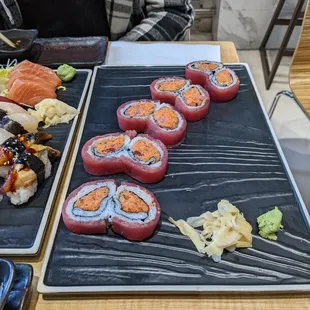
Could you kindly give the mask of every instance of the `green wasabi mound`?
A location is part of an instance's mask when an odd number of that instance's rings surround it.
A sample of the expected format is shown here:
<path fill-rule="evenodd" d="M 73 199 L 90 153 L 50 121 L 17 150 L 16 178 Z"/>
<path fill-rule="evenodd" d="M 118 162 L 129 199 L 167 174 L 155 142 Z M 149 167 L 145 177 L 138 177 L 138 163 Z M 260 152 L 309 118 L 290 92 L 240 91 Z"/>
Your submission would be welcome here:
<path fill-rule="evenodd" d="M 274 209 L 263 214 L 258 217 L 257 220 L 259 231 L 259 235 L 263 238 L 269 239 L 272 240 L 277 240 L 277 236 L 276 233 L 283 227 L 281 223 L 283 214 L 282 213 L 276 206 Z"/>
<path fill-rule="evenodd" d="M 68 82 L 72 80 L 76 74 L 76 69 L 70 65 L 64 64 L 60 66 L 59 66 L 57 70 L 57 74 L 60 79 L 65 82 Z"/>

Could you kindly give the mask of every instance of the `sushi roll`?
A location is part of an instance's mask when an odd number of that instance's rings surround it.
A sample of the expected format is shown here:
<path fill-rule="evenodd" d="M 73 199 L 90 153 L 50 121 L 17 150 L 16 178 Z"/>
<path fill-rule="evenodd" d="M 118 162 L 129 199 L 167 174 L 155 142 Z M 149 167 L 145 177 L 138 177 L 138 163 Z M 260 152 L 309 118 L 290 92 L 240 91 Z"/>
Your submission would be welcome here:
<path fill-rule="evenodd" d="M 207 114 L 209 110 L 210 98 L 208 93 L 202 86 L 198 85 L 191 85 L 186 88 L 182 90 L 176 100 L 175 108 L 182 113 L 187 121 L 191 121 L 193 122 L 198 121 L 204 118 Z"/>
<path fill-rule="evenodd" d="M 167 147 L 172 148 L 176 147 L 184 141 L 186 133 L 187 124 L 186 120 L 183 115 L 179 112 L 172 106 L 168 104 L 164 103 L 148 118 L 146 129 L 145 133 L 163 142 Z"/>
<path fill-rule="evenodd" d="M 175 104 L 175 100 L 179 91 L 185 87 L 191 84 L 191 81 L 185 79 L 181 77 L 162 77 L 152 82 L 150 86 L 151 96 L 153 100 L 158 100 L 161 102 L 169 103 L 169 104 L 173 105 Z"/>
<path fill-rule="evenodd" d="M 82 158 L 84 167 L 87 172 L 93 175 L 106 175 L 123 172 L 124 171 L 124 167 L 120 157 L 125 152 L 128 145 L 131 139 L 136 135 L 136 131 L 128 131 L 124 133 L 116 133 L 108 134 L 101 136 L 97 136 L 93 138 L 86 142 L 82 149 Z"/>
<path fill-rule="evenodd" d="M 233 70 L 224 67 L 224 68 L 217 70 L 214 75 L 206 77 L 206 82 L 205 87 L 209 93 L 211 99 L 215 102 L 226 102 L 232 100 L 237 94 L 239 89 L 240 83 L 239 78 Z"/>
<path fill-rule="evenodd" d="M 62 210 L 62 216 L 64 223 L 68 229 L 72 232 L 80 234 L 98 234 L 107 232 L 107 220 L 110 214 L 112 208 L 113 202 L 112 198 L 116 191 L 117 183 L 113 180 L 99 180 L 97 181 L 89 182 L 82 185 L 73 191 L 67 198 L 64 203 Z"/>
<path fill-rule="evenodd" d="M 143 183 L 156 183 L 160 181 L 164 176 L 166 172 L 168 163 L 168 152 L 166 147 L 161 141 L 144 134 L 141 134 L 136 137 L 132 139 L 128 146 L 127 150 L 127 154 L 122 155 L 121 159 L 124 165 L 125 171 L 128 175 L 137 180 Z"/>
<path fill-rule="evenodd" d="M 160 218 L 160 206 L 156 198 L 153 193 L 143 187 L 131 183 L 123 182 L 117 189 L 113 197 L 114 204 L 110 214 L 109 221 L 114 232 L 121 235 L 131 241 L 141 241 L 152 235 L 157 225 Z"/>
<path fill-rule="evenodd" d="M 143 132 L 146 126 L 146 121 L 149 116 L 153 113 L 160 103 L 159 101 L 154 101 L 147 99 L 140 100 L 135 100 L 127 102 L 121 105 L 117 110 L 117 117 L 119 126 L 123 131 L 130 130 L 135 130 L 138 132 Z"/>
<path fill-rule="evenodd" d="M 15 136 L 19 134 L 23 134 L 27 133 L 27 130 L 19 123 L 7 116 L 5 116 L 0 122 L 0 128 L 1 128 L 9 132 L 13 135 Z"/>
<path fill-rule="evenodd" d="M 187 65 L 186 66 L 185 70 L 186 74 L 186 79 L 187 79 L 191 80 L 193 84 L 197 84 L 202 86 L 204 87 L 205 86 L 206 76 L 209 75 L 213 75 L 216 70 L 223 68 L 223 64 L 219 62 L 213 62 L 205 60 L 201 60 L 203 61 L 198 61 L 192 62 Z"/>

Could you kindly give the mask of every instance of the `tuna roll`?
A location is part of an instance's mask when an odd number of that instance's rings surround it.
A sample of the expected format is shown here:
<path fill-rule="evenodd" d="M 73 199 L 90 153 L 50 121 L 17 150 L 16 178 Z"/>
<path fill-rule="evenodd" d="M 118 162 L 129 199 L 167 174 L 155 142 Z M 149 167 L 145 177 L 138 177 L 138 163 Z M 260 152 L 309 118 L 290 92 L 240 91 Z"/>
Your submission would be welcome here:
<path fill-rule="evenodd" d="M 160 206 L 156 198 L 153 193 L 143 187 L 131 183 L 123 182 L 117 189 L 117 190 L 113 197 L 114 203 L 109 219 L 112 225 L 112 230 L 116 233 L 121 235 L 131 241 L 141 241 L 152 235 L 158 223 L 160 216 Z"/>
<path fill-rule="evenodd" d="M 223 64 L 218 62 L 213 62 L 205 60 L 201 60 L 203 61 L 198 61 L 192 62 L 187 65 L 185 70 L 186 72 L 186 78 L 192 81 L 193 84 L 197 84 L 202 86 L 204 87 L 205 86 L 206 78 L 207 75 L 213 75 L 216 70 L 223 68 Z"/>
<path fill-rule="evenodd" d="M 169 103 L 169 104 L 173 105 L 175 104 L 175 100 L 179 91 L 185 87 L 191 84 L 191 81 L 185 79 L 181 77 L 162 77 L 152 82 L 150 86 L 151 94 L 153 100 L 158 100 L 161 102 Z"/>
<path fill-rule="evenodd" d="M 113 202 L 112 197 L 115 193 L 117 184 L 114 180 L 99 180 L 97 181 L 89 182 L 82 185 L 73 191 L 67 198 L 64 203 L 62 211 L 62 218 L 67 228 L 74 233 L 83 234 L 95 234 L 106 233 L 107 229 L 107 220 L 111 211 Z"/>
<path fill-rule="evenodd" d="M 172 148 L 176 147 L 184 141 L 186 133 L 187 124 L 186 120 L 183 115 L 179 112 L 172 106 L 168 104 L 164 103 L 148 118 L 146 129 L 145 133 L 163 142 L 167 147 Z"/>
<path fill-rule="evenodd" d="M 234 71 L 228 68 L 223 68 L 216 71 L 213 76 L 207 76 L 206 81 L 205 87 L 209 93 L 211 99 L 215 102 L 226 102 L 231 100 L 237 95 L 239 88 L 240 82 L 238 77 Z"/>
<path fill-rule="evenodd" d="M 187 121 L 191 121 L 193 122 L 198 121 L 202 119 L 207 115 L 209 110 L 210 98 L 208 93 L 202 86 L 198 85 L 191 85 L 186 88 L 182 90 L 176 100 L 175 107 L 178 110 L 182 113 Z"/>
<path fill-rule="evenodd" d="M 124 170 L 123 163 L 120 158 L 124 153 L 132 137 L 136 136 L 136 131 L 128 131 L 124 133 L 116 133 L 108 134 L 101 136 L 97 136 L 93 138 L 86 142 L 82 149 L 82 158 L 85 170 L 89 173 L 93 175 L 106 175 L 123 172 Z"/>
<path fill-rule="evenodd" d="M 165 175 L 167 169 L 168 161 L 168 152 L 166 146 L 159 140 L 153 138 L 147 135 L 141 134 L 131 140 L 130 144 L 128 145 L 127 154 L 121 156 L 121 160 L 123 161 L 126 173 L 133 178 L 143 183 L 156 183 L 160 181 Z"/>
<path fill-rule="evenodd" d="M 147 99 L 143 99 L 141 100 L 135 100 L 127 102 L 121 105 L 117 110 L 117 117 L 119 126 L 123 131 L 130 130 L 135 130 L 138 132 L 143 132 L 146 126 L 146 121 L 149 116 L 154 113 L 155 109 L 159 104 L 159 101 L 154 101 Z"/>

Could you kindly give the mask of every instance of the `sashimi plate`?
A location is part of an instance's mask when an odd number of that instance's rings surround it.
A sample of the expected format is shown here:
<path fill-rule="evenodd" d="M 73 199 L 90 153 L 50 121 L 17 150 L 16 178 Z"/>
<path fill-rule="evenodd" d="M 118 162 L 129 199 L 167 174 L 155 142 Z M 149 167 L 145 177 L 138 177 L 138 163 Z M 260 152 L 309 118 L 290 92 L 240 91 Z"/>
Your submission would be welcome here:
<path fill-rule="evenodd" d="M 53 163 L 51 177 L 44 181 L 39 187 L 35 195 L 26 203 L 20 206 L 15 206 L 10 203 L 8 198 L 4 197 L 0 204 L 0 229 L 1 233 L 0 244 L 0 255 L 36 255 L 40 248 L 47 225 L 50 214 L 57 195 L 58 187 L 64 171 L 69 151 L 74 134 L 76 130 L 78 120 L 78 116 L 68 124 L 60 124 L 56 126 L 52 126 L 46 129 L 41 128 L 53 136 L 52 140 L 48 142 L 49 146 L 61 151 L 61 158 Z M 82 70 L 78 70 L 75 79 L 69 83 L 63 83 L 66 87 L 66 91 L 58 91 L 57 96 L 58 99 L 74 107 L 80 112 L 85 102 L 86 93 L 90 82 L 92 70 Z"/>
<path fill-rule="evenodd" d="M 154 193 L 160 204 L 162 212 L 160 223 L 152 236 L 143 242 L 130 242 L 110 231 L 104 235 L 80 235 L 70 232 L 65 226 L 61 216 L 62 204 L 67 195 L 83 183 L 100 179 L 85 172 L 81 158 L 81 148 L 87 140 L 97 135 L 120 131 L 117 123 L 116 112 L 118 106 L 129 100 L 150 98 L 149 84 L 160 76 L 185 76 L 185 67 L 154 67 L 150 66 L 116 67 L 103 66 L 95 69 L 74 152 L 66 181 L 61 193 L 56 217 L 46 254 L 38 287 L 40 293 L 53 294 L 139 292 L 155 292 L 283 291 L 310 291 L 310 223 L 308 214 L 260 98 L 249 68 L 247 64 L 226 64 L 237 72 L 241 83 L 237 97 L 230 102 L 218 104 L 211 102 L 209 115 L 203 120 L 195 123 L 189 123 L 186 139 L 180 147 L 169 150 L 169 163 L 165 178 L 159 183 L 142 185 Z M 168 221 L 168 217 L 183 219 L 216 209 L 216 205 L 222 199 L 226 199 L 237 206 L 253 228 L 253 247 L 224 253 L 220 262 L 216 262 L 197 251 L 190 239 L 180 234 L 179 230 Z M 259 236 L 256 221 L 256 217 L 276 206 L 283 212 L 283 229 L 278 233 L 278 241 L 265 240 Z M 123 181 L 137 182 L 123 174 L 109 176 L 119 183 Z"/>

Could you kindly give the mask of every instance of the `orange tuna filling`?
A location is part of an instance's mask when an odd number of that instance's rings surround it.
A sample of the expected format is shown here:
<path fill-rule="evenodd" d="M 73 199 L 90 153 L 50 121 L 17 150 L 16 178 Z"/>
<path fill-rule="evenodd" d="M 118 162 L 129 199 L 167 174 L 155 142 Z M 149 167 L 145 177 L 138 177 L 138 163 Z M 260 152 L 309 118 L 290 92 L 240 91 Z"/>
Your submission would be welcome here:
<path fill-rule="evenodd" d="M 135 143 L 134 144 L 132 150 L 135 157 L 142 161 L 147 162 L 153 158 L 155 159 L 155 163 L 159 161 L 160 161 L 160 153 L 156 147 L 151 143 L 147 141 L 143 140 L 140 140 Z"/>
<path fill-rule="evenodd" d="M 117 152 L 124 144 L 124 140 L 125 140 L 124 136 L 114 136 L 116 137 L 105 138 L 107 139 L 102 139 L 95 143 L 95 147 L 98 153 L 100 153 L 103 155 L 105 155 L 111 152 Z"/>
<path fill-rule="evenodd" d="M 140 117 L 151 115 L 154 111 L 155 110 L 155 106 L 153 103 L 149 102 L 146 102 L 142 103 L 137 103 L 129 107 L 125 112 L 125 114 L 131 117 L 137 116 Z"/>
<path fill-rule="evenodd" d="M 181 80 L 172 80 L 170 81 L 164 81 L 157 84 L 158 89 L 161 91 L 170 91 L 172 92 L 180 90 L 186 83 L 185 81 Z"/>
<path fill-rule="evenodd" d="M 125 190 L 121 192 L 119 200 L 120 200 L 122 210 L 129 213 L 136 213 L 143 212 L 147 213 L 149 212 L 149 208 L 148 206 L 142 199 L 132 192 L 127 190 Z"/>
<path fill-rule="evenodd" d="M 93 191 L 77 200 L 75 204 L 75 207 L 81 209 L 85 211 L 96 211 L 98 210 L 103 199 L 107 197 L 109 193 L 109 191 L 108 187 L 103 187 L 96 189 Z"/>
<path fill-rule="evenodd" d="M 203 102 L 204 98 L 201 94 L 199 90 L 196 88 L 192 87 L 182 92 L 183 95 L 185 99 L 186 104 L 189 106 L 200 106 Z"/>
<path fill-rule="evenodd" d="M 171 109 L 167 107 L 163 107 L 158 110 L 154 112 L 154 118 L 158 125 L 163 128 L 169 129 L 173 129 L 177 128 L 179 120 L 177 115 L 176 112 Z"/>
<path fill-rule="evenodd" d="M 228 71 L 224 70 L 221 71 L 217 74 L 215 78 L 216 78 L 217 82 L 221 85 L 228 85 L 232 84 L 233 80 L 232 76 L 231 75 Z"/>
<path fill-rule="evenodd" d="M 207 63 L 199 63 L 201 64 L 197 64 L 194 66 L 198 69 L 200 69 L 210 71 L 214 70 L 218 68 L 218 65 L 217 64 Z"/>

